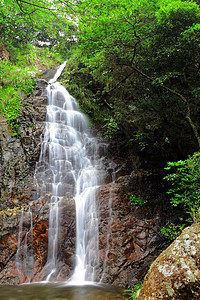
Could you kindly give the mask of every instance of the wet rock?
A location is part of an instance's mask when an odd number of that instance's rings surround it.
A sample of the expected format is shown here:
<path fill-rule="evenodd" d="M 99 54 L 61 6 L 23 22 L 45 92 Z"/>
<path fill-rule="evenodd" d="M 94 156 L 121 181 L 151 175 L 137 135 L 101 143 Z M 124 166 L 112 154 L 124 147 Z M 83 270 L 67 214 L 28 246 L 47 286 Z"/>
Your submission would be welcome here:
<path fill-rule="evenodd" d="M 127 175 L 119 178 L 115 183 L 108 184 L 99 188 L 98 200 L 99 218 L 99 237 L 100 259 L 100 272 L 99 277 L 103 282 L 129 288 L 135 284 L 142 280 L 148 268 L 158 254 L 159 252 L 159 244 L 162 239 L 159 233 L 159 220 L 158 216 L 152 217 L 148 208 L 139 207 L 135 208 L 130 205 L 128 196 L 128 192 L 133 182 L 133 174 L 130 176 Z"/>
<path fill-rule="evenodd" d="M 33 199 L 34 191 L 34 179 L 35 165 L 39 158 L 40 152 L 40 137 L 43 131 L 46 117 L 46 110 L 47 96 L 40 96 L 24 98 L 22 100 L 24 104 L 21 108 L 21 114 L 16 123 L 20 132 L 19 136 L 13 135 L 13 131 L 2 115 L 0 115 L 0 229 L 0 236 L 1 254 L 0 263 L 1 267 L 0 278 L 0 283 L 19 283 L 19 273 L 16 271 L 15 258 L 14 259 L 17 250 L 18 238 L 17 239 L 22 207 L 27 213 L 29 205 Z M 39 218 L 35 213 L 36 220 L 40 221 L 43 217 L 46 221 L 48 217 L 48 209 L 44 210 L 44 207 L 40 204 L 40 208 L 37 212 L 42 214 Z M 28 221 L 24 223 L 24 229 L 22 236 L 26 234 L 29 229 Z"/>
<path fill-rule="evenodd" d="M 57 68 L 53 68 L 46 70 L 45 71 L 43 74 L 44 81 L 45 79 L 47 82 L 54 77 L 54 76 L 56 72 L 58 67 Z"/>
<path fill-rule="evenodd" d="M 128 191 L 132 182 L 132 176 L 126 176 L 114 182 L 110 183 L 99 188 L 97 199 L 99 218 L 99 239 L 100 261 L 97 280 L 124 287 L 129 287 L 141 280 L 152 262 L 158 254 L 159 250 L 159 243 L 161 239 L 158 231 L 159 219 L 153 218 L 147 208 L 134 208 L 129 204 Z M 0 278 L 0 283 L 6 283 L 13 284 L 31 281 L 40 281 L 46 278 L 48 271 L 45 266 L 47 260 L 48 236 L 49 201 L 51 196 L 50 194 L 36 200 L 28 202 L 24 201 L 24 216 L 21 235 L 20 247 L 18 248 L 19 227 L 21 215 L 19 206 L 15 218 L 10 215 L 11 211 L 6 212 L 6 217 L 1 222 L 5 224 L 5 230 L 2 234 L 0 244 L 3 245 Z M 60 222 L 58 255 L 59 259 L 58 264 L 58 268 L 52 279 L 64 281 L 68 279 L 72 274 L 75 262 L 75 205 L 73 199 L 65 197 L 61 202 L 59 206 Z M 27 269 L 24 264 L 24 242 L 28 232 L 28 249 L 33 249 L 33 258 L 32 267 Z M 30 233 L 30 223 L 28 211 L 30 206 L 32 212 L 33 226 L 32 239 Z"/>
<path fill-rule="evenodd" d="M 190 227 L 186 228 L 178 238 L 153 262 L 146 276 L 141 290 L 138 297 L 138 300 L 149 299 L 147 300 L 166 299 L 182 300 L 187 299 L 200 299 L 200 228 L 200 224 L 194 224 Z"/>
<path fill-rule="evenodd" d="M 24 104 L 21 108 L 21 115 L 17 120 L 18 129 L 20 132 L 19 136 L 12 136 L 13 132 L 2 116 L 0 121 L 0 188 L 1 192 L 0 199 L 0 243 L 1 247 L 0 274 L 0 283 L 14 284 L 23 282 L 44 280 L 48 273 L 47 269 L 42 270 L 47 261 L 48 235 L 49 201 L 51 195 L 47 194 L 36 200 L 36 189 L 34 185 L 34 178 L 35 166 L 39 159 L 41 145 L 46 117 L 46 111 L 47 97 L 46 92 L 47 80 L 37 80 L 35 96 L 23 99 Z M 99 232 L 100 261 L 98 278 L 107 283 L 111 283 L 125 287 L 131 287 L 143 278 L 149 266 L 158 254 L 159 243 L 161 239 L 158 233 L 162 211 L 156 208 L 138 207 L 132 207 L 129 202 L 128 195 L 131 191 L 140 189 L 140 182 L 135 171 L 130 174 L 127 161 L 123 162 L 119 159 L 112 160 L 104 156 L 101 160 L 107 171 L 100 164 L 99 171 L 105 176 L 105 185 L 99 188 L 98 196 Z M 60 219 L 59 242 L 58 252 L 59 254 L 58 269 L 51 280 L 67 280 L 71 275 L 74 268 L 75 258 L 75 206 L 69 192 L 73 181 L 66 184 L 65 197 L 61 202 L 59 208 Z M 105 155 L 107 150 L 105 143 L 99 136 L 100 145 L 98 156 Z M 21 231 L 19 240 L 19 229 L 22 207 L 24 212 Z M 151 187 L 148 191 L 148 198 L 155 198 Z M 146 175 L 143 183 L 145 187 L 150 185 Z M 94 152 L 88 142 L 87 149 L 88 153 Z M 31 230 L 29 207 L 32 213 L 32 228 Z M 28 261 L 24 249 L 31 254 Z M 45 172 L 41 165 L 41 174 Z M 47 79 L 50 73 L 47 72 Z M 24 241 L 27 240 L 27 247 Z"/>
<path fill-rule="evenodd" d="M 38 160 L 40 153 L 40 148 L 41 142 L 40 137 L 43 131 L 46 117 L 46 111 L 47 95 L 31 97 L 24 99 L 23 98 L 24 104 L 21 108 L 20 115 L 16 121 L 18 133 L 20 134 L 17 136 L 10 127 L 2 115 L 0 117 L 0 192 L 0 210 L 3 209 L 12 208 L 15 206 L 21 206 L 23 201 L 28 201 L 32 198 L 33 182 L 33 177 L 35 169 L 35 165 Z M 44 88 L 40 86 L 39 89 L 42 92 Z"/>
<path fill-rule="evenodd" d="M 47 196 L 34 201 L 25 207 L 24 208 L 23 216 L 20 211 L 18 211 L 15 218 L 10 215 L 10 211 L 4 215 L 7 215 L 3 220 L 5 225 L 6 231 L 2 231 L 0 238 L 1 251 L 0 266 L 1 264 L 0 277 L 0 284 L 15 284 L 27 282 L 35 282 L 45 280 L 49 271 L 48 267 L 45 266 L 47 261 L 48 239 L 49 202 L 48 201 L 49 197 Z M 59 258 L 57 272 L 52 276 L 51 280 L 64 281 L 68 279 L 72 274 L 74 268 L 75 258 L 75 204 L 73 200 L 66 198 L 60 203 L 60 218 L 59 216 L 60 225 L 58 235 L 58 256 Z M 30 221 L 29 206 L 32 213 L 33 228 L 31 232 L 31 223 Z M 19 231 L 20 221 L 21 225 L 20 240 L 19 237 Z M 1 228 L 4 226 L 0 223 Z"/>

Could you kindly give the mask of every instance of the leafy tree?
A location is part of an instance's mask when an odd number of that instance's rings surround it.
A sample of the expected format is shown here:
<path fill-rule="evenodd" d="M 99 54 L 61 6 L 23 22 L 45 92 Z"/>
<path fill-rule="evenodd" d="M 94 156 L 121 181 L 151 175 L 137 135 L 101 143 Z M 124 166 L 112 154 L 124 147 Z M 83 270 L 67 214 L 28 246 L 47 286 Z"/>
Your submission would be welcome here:
<path fill-rule="evenodd" d="M 168 181 L 170 185 L 168 192 L 171 196 L 171 203 L 174 207 L 178 206 L 183 208 L 192 217 L 193 221 L 200 221 L 200 152 L 196 152 L 193 156 L 189 156 L 189 158 L 185 160 L 181 160 L 176 162 L 168 162 L 165 169 L 171 174 L 169 174 L 163 178 Z"/>
<path fill-rule="evenodd" d="M 99 2 L 95 0 L 87 1 L 77 3 L 77 14 L 79 22 L 79 31 L 77 32 L 78 48 L 74 59 L 81 61 L 80 68 L 83 80 L 90 74 L 90 84 L 86 82 L 83 89 L 92 89 L 94 100 L 110 113 L 109 119 L 125 132 L 127 140 L 134 140 L 138 131 L 144 136 L 149 136 L 144 142 L 149 145 L 144 152 L 158 147 L 166 153 L 165 147 L 175 147 L 176 139 L 188 137 L 193 133 L 196 141 L 192 143 L 191 153 L 200 148 L 199 126 L 196 120 L 196 108 L 199 104 L 199 13 L 199 7 L 195 2 L 175 0 L 171 1 L 154 0 L 150 1 L 142 0 L 138 1 L 116 0 Z M 123 113 L 119 123 L 116 117 L 117 112 Z M 183 135 L 180 128 L 186 128 L 187 134 Z M 185 150 L 180 149 L 185 154 Z"/>
<path fill-rule="evenodd" d="M 192 2 L 176 0 L 177 1 L 171 1 L 160 8 L 156 13 L 156 25 L 152 30 L 152 37 L 150 40 L 149 67 L 160 75 L 160 81 L 173 84 L 173 80 L 179 79 L 179 83 L 189 84 L 188 80 L 191 80 L 195 74 L 197 74 L 199 66 L 199 41 L 200 12 L 199 7 L 196 3 Z"/>
<path fill-rule="evenodd" d="M 31 0 L 3 0 L 0 4 L 0 26 L 1 38 L 4 43 L 20 46 L 28 41 L 36 43 L 40 40 L 47 43 L 57 51 L 61 51 L 64 57 L 68 57 L 69 64 L 68 77 L 76 95 L 84 108 L 97 121 L 103 123 L 105 134 L 116 138 L 121 134 L 121 140 L 137 155 L 140 151 L 144 155 L 163 152 L 163 156 L 172 151 L 179 151 L 185 156 L 188 152 L 192 153 L 200 148 L 199 125 L 197 120 L 200 90 L 199 82 L 200 28 L 199 22 L 200 10 L 197 2 L 178 0 L 138 0 L 120 0 L 105 1 L 89 0 L 72 2 L 67 0 L 56 0 L 52 1 L 42 0 L 35 1 Z M 138 142 L 138 131 L 145 147 L 137 147 Z M 190 138 L 191 149 L 189 150 L 182 146 Z M 196 141 L 191 136 L 192 132 Z M 179 146 L 176 140 L 180 141 Z"/>
<path fill-rule="evenodd" d="M 17 0 L 13 1 L 9 0 L 3 0 L 0 4 L 0 26 L 1 40 L 5 43 L 9 44 L 10 43 L 14 46 L 22 43 L 33 42 L 38 42 L 39 38 L 40 41 L 54 44 L 58 42 L 58 40 L 62 38 L 66 38 L 68 31 L 68 27 L 72 22 L 73 12 L 67 2 L 68 1 L 61 1 L 53 0 L 55 1 L 39 0 L 36 2 L 33 0 L 24 1 L 22 0 Z"/>

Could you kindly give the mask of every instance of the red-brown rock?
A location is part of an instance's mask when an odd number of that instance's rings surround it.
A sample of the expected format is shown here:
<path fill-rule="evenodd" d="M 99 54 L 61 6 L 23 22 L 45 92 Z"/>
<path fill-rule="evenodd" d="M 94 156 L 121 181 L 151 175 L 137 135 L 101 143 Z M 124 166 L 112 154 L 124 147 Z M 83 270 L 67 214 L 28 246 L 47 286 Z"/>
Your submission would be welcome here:
<path fill-rule="evenodd" d="M 159 234 L 157 231 L 157 221 L 153 218 L 148 218 L 148 210 L 144 208 L 132 207 L 129 202 L 127 181 L 131 180 L 129 176 L 119 177 L 116 183 L 112 183 L 99 188 L 98 200 L 99 218 L 99 237 L 100 259 L 100 272 L 99 277 L 103 282 L 125 287 L 129 287 L 141 280 L 148 265 L 153 261 L 155 256 L 157 253 L 157 243 L 160 238 Z"/>

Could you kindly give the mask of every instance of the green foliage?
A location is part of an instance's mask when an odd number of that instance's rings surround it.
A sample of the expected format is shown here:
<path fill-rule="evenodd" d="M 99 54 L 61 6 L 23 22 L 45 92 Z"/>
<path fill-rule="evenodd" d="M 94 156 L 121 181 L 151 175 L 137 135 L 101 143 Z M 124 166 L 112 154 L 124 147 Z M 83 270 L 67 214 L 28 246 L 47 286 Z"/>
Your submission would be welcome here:
<path fill-rule="evenodd" d="M 185 224 L 178 224 L 176 225 L 172 223 L 168 225 L 167 225 L 162 228 L 161 229 L 160 231 L 161 233 L 165 238 L 170 240 L 171 241 L 175 240 L 181 233 L 183 229 L 185 226 Z"/>
<path fill-rule="evenodd" d="M 170 200 L 171 204 L 176 207 L 178 206 L 183 208 L 185 212 L 190 214 L 189 220 L 199 221 L 199 216 L 200 194 L 200 152 L 196 152 L 193 156 L 189 156 L 189 158 L 185 160 L 181 160 L 176 162 L 168 162 L 165 170 L 171 173 L 164 177 L 165 181 L 166 179 L 170 185 L 170 187 L 167 193 L 172 196 Z"/>
<path fill-rule="evenodd" d="M 11 44 L 15 46 L 19 46 L 28 42 L 32 42 L 39 43 L 38 42 L 46 43 L 51 46 L 57 44 L 68 36 L 68 29 L 72 22 L 73 17 L 72 13 L 73 9 L 73 5 L 68 5 L 67 1 L 63 6 L 63 2 L 58 0 L 51 1 L 45 0 L 40 0 L 36 1 L 32 0 L 26 1 L 16 1 L 5 0 L 0 2 L 0 27 L 1 39 L 4 44 Z M 66 18 L 66 12 L 69 15 Z"/>
<path fill-rule="evenodd" d="M 141 206 L 145 205 L 147 201 L 146 200 L 131 193 L 129 193 L 129 201 L 131 205 L 136 206 Z"/>
<path fill-rule="evenodd" d="M 186 80 L 198 67 L 198 59 L 199 55 L 197 52 L 199 48 L 199 29 L 200 12 L 199 7 L 195 2 L 189 1 L 174 0 L 169 2 L 161 4 L 160 8 L 156 11 L 155 16 L 156 25 L 152 31 L 153 36 L 150 40 L 151 55 L 152 55 L 150 63 L 162 76 L 162 81 L 171 80 L 178 77 Z"/>
<path fill-rule="evenodd" d="M 141 283 L 134 285 L 135 286 L 131 289 L 133 290 L 127 290 L 126 294 L 130 297 L 127 298 L 130 300 L 134 300 L 138 299 L 136 297 L 137 293 L 142 287 L 142 283 Z"/>
<path fill-rule="evenodd" d="M 51 50 L 47 47 L 37 47 L 31 44 L 27 44 L 22 46 L 14 47 L 13 45 L 9 45 L 8 48 L 9 52 L 11 56 L 11 61 L 12 65 L 16 65 L 19 69 L 27 70 L 28 71 L 30 76 L 35 76 L 34 72 L 38 73 L 41 68 L 49 68 L 58 64 L 62 61 L 61 55 L 55 51 Z"/>
<path fill-rule="evenodd" d="M 146 133 L 138 132 L 133 136 L 135 137 L 135 141 L 137 141 L 141 152 L 142 151 L 148 146 L 148 142 L 147 144 L 146 140 L 148 137 L 148 135 Z"/>
<path fill-rule="evenodd" d="M 6 116 L 6 120 L 11 124 L 13 124 L 14 120 L 20 115 L 20 111 L 21 101 L 20 97 L 17 93 L 14 87 L 10 86 L 7 87 L 3 89 L 0 89 L 0 112 L 1 112 Z"/>
<path fill-rule="evenodd" d="M 115 117 L 110 117 L 109 119 L 105 119 L 106 123 L 103 127 L 107 129 L 106 130 L 104 133 L 104 137 L 109 139 L 113 138 L 113 137 L 117 132 L 119 129 L 119 125 L 121 121 L 122 117 L 122 114 L 117 112 L 115 115 Z"/>
<path fill-rule="evenodd" d="M 112 116 L 111 118 L 107 120 L 107 122 L 104 126 L 105 129 L 106 127 L 106 131 L 104 132 L 104 136 L 105 138 L 109 138 L 111 139 L 116 132 L 118 129 L 119 131 L 119 127 L 117 123 Z"/>
<path fill-rule="evenodd" d="M 1 64 L 2 68 L 0 71 L 0 81 L 3 90 L 10 85 L 14 88 L 20 92 L 24 92 L 28 97 L 30 95 L 32 91 L 35 84 L 35 82 L 32 78 L 32 76 L 35 76 L 35 72 L 30 70 L 30 68 L 28 67 L 22 69 L 20 65 L 19 69 L 19 64 L 15 65 L 11 64 L 13 63 L 3 61 Z"/>
<path fill-rule="evenodd" d="M 10 46 L 12 63 L 23 62 L 26 57 L 26 65 L 38 65 L 38 56 L 33 48 L 29 53 L 29 58 L 20 48 L 30 41 L 36 44 L 40 41 L 49 44 L 51 51 L 42 53 L 50 58 L 52 52 L 56 53 L 61 52 L 63 57 L 68 57 L 68 72 L 63 80 L 69 85 L 69 90 L 77 99 L 81 108 L 85 112 L 105 130 L 105 137 L 110 138 L 122 137 L 122 141 L 135 154 L 147 157 L 156 153 L 161 154 L 168 161 L 173 150 L 182 151 L 182 156 L 189 152 L 185 140 L 190 140 L 190 153 L 197 150 L 195 142 L 190 138 L 191 133 L 187 123 L 184 119 L 186 107 L 177 96 L 170 94 L 169 90 L 163 90 L 161 86 L 166 85 L 177 92 L 184 94 L 191 106 L 191 116 L 195 118 L 199 109 L 200 97 L 199 93 L 200 25 L 200 10 L 197 3 L 187 0 L 138 0 L 120 0 L 106 1 L 88 0 L 75 2 L 54 0 L 50 2 L 46 0 L 15 1 L 5 0 L 0 5 L 0 25 L 1 41 Z M 11 73 L 1 79 L 4 86 L 8 82 L 15 82 L 16 89 L 23 90 L 27 94 L 31 92 L 32 83 L 26 84 L 27 78 L 19 82 L 18 78 L 14 79 L 14 75 L 21 72 L 11 68 Z M 18 56 L 12 54 L 12 47 L 19 48 Z M 18 69 L 25 70 L 25 65 L 18 65 Z M 122 114 L 119 119 L 117 113 Z"/>
<path fill-rule="evenodd" d="M 11 47 L 11 55 L 12 61 L 4 61 L 4 60 L 0 62 L 0 113 L 4 114 L 8 123 L 10 124 L 13 130 L 13 136 L 17 136 L 20 134 L 15 123 L 16 118 L 20 116 L 20 108 L 23 104 L 20 96 L 23 92 L 26 97 L 30 95 L 35 85 L 35 81 L 34 78 L 39 76 L 41 72 L 41 67 L 49 67 L 53 64 L 58 63 L 59 55 L 50 54 L 48 48 L 40 49 L 31 45 L 27 45 L 27 46 L 23 48 L 19 48 Z"/>
<path fill-rule="evenodd" d="M 199 28 L 200 12 L 199 5 L 192 1 L 170 0 L 165 1 L 161 0 L 149 1 L 145 0 L 135 1 L 120 0 L 107 1 L 87 0 L 76 3 L 76 13 L 79 26 L 77 32 L 73 31 L 77 37 L 77 42 L 69 50 L 71 69 L 71 74 L 66 75 L 69 79 L 69 85 L 78 86 L 78 99 L 82 108 L 86 112 L 95 120 L 103 125 L 106 131 L 105 136 L 109 138 L 116 138 L 123 130 L 123 140 L 127 139 L 127 145 L 134 149 L 134 153 L 145 156 L 154 153 L 162 153 L 163 157 L 169 160 L 172 151 L 176 151 L 176 141 L 181 139 L 181 146 L 186 144 L 186 140 L 192 138 L 187 119 L 184 120 L 186 105 L 181 102 L 180 98 L 161 88 L 161 86 L 166 85 L 173 90 L 184 95 L 191 104 L 191 116 L 195 118 L 197 113 L 200 101 L 199 88 L 200 32 Z M 190 151 L 196 151 L 196 143 L 191 141 Z M 183 156 L 189 152 L 187 147 L 181 148 Z M 116 116 L 117 111 L 121 113 L 120 122 Z M 112 108 L 109 112 L 108 106 Z"/>

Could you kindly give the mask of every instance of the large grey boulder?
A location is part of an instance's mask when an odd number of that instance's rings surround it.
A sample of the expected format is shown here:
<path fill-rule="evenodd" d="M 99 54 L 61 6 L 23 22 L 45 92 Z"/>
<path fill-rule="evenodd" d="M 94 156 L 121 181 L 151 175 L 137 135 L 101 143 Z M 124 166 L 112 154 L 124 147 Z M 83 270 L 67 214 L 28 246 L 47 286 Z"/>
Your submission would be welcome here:
<path fill-rule="evenodd" d="M 173 300 L 200 299 L 200 224 L 194 224 L 191 226 L 186 228 L 178 238 L 164 251 L 160 255 L 152 264 L 145 278 L 142 288 L 139 293 L 138 300 L 172 299 Z"/>

